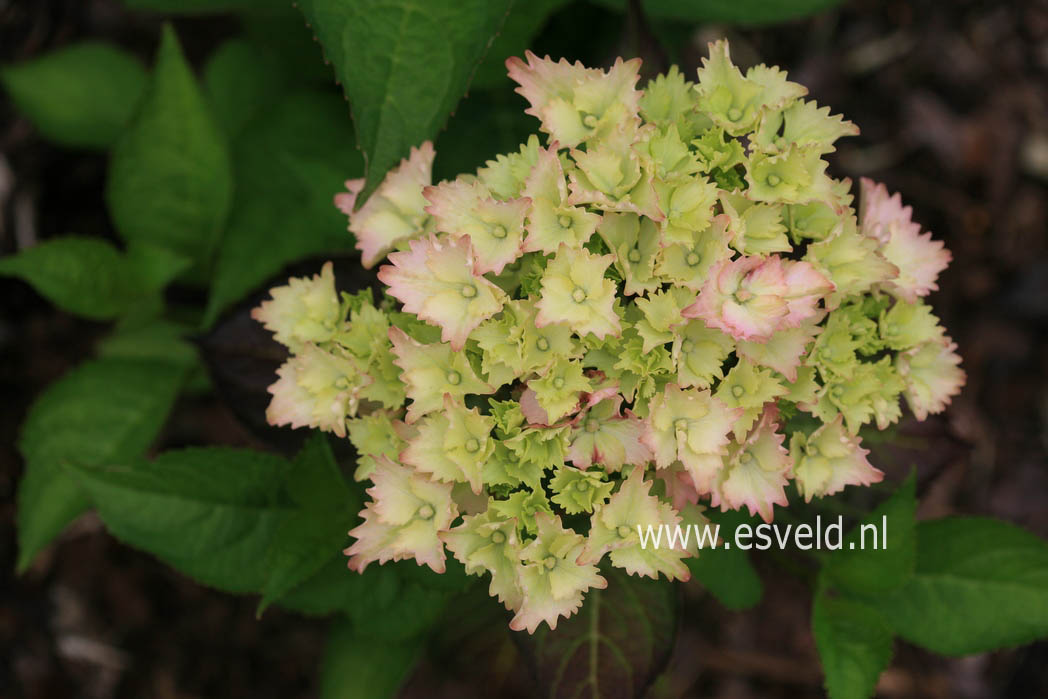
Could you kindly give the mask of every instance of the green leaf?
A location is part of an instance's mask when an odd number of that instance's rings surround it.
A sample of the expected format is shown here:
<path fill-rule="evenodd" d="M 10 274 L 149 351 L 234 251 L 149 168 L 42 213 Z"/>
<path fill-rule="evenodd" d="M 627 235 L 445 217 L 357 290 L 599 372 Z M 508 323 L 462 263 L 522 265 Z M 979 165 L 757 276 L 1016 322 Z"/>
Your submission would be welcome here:
<path fill-rule="evenodd" d="M 129 8 L 159 12 L 182 14 L 197 14 L 216 13 L 251 10 L 272 10 L 279 9 L 285 6 L 287 0 L 123 0 Z"/>
<path fill-rule="evenodd" d="M 67 146 L 104 149 L 112 145 L 130 119 L 146 85 L 146 72 L 136 58 L 115 46 L 100 42 L 85 42 L 63 48 L 36 59 L 0 69 L 0 80 L 17 108 L 30 119 L 45 138 Z"/>
<path fill-rule="evenodd" d="M 204 69 L 204 86 L 215 117 L 231 138 L 235 138 L 255 114 L 274 103 L 279 97 L 288 76 L 274 54 L 261 50 L 249 41 L 242 39 L 231 39 L 220 45 L 210 57 Z"/>
<path fill-rule="evenodd" d="M 751 608 L 760 602 L 763 594 L 763 586 L 745 550 L 736 547 L 726 548 L 719 546 L 714 549 L 701 549 L 698 557 L 685 559 L 694 580 L 701 584 L 728 609 L 739 610 Z M 751 522 L 751 518 L 739 511 L 720 512 L 707 511 L 706 514 L 714 524 L 720 524 L 720 536 L 724 541 L 733 542 L 735 529 L 738 525 Z"/>
<path fill-rule="evenodd" d="M 753 25 L 777 23 L 817 13 L 839 4 L 843 0 L 705 0 L 698 2 L 691 0 L 644 0 L 643 5 L 647 15 L 653 19 L 680 20 L 694 22 L 721 22 Z M 600 4 L 622 10 L 626 7 L 626 0 L 597 0 Z"/>
<path fill-rule="evenodd" d="M 145 242 L 135 242 L 129 248 L 127 253 L 128 261 L 142 279 L 146 288 L 150 290 L 159 290 L 164 288 L 192 266 L 193 260 L 172 250 Z"/>
<path fill-rule="evenodd" d="M 87 507 L 87 502 L 74 479 L 62 467 L 71 460 L 84 464 L 95 464 L 131 458 L 141 453 L 151 444 L 163 423 L 184 379 L 184 369 L 166 362 L 120 359 L 101 359 L 84 363 L 47 388 L 31 408 L 22 428 L 19 449 L 26 462 L 25 474 L 19 484 L 17 518 L 19 551 L 17 568 L 24 571 L 35 555 L 75 517 Z"/>
<path fill-rule="evenodd" d="M 142 459 L 93 465 L 75 463 L 71 466 L 110 533 L 128 545 L 147 551 L 199 582 L 231 592 L 246 593 L 261 590 L 269 574 L 267 553 L 274 534 L 292 508 L 283 495 L 281 485 L 291 464 L 279 456 L 248 450 L 216 447 L 194 448 L 165 452 L 152 461 Z"/>
<path fill-rule="evenodd" d="M 189 329 L 172 321 L 156 318 L 151 318 L 146 320 L 120 325 L 96 346 L 96 353 L 99 357 L 138 360 L 157 360 L 187 369 L 197 366 L 198 356 L 196 349 L 184 339 Z"/>
<path fill-rule="evenodd" d="M 259 615 L 271 604 L 324 567 L 332 559 L 344 560 L 341 551 L 346 546 L 347 532 L 357 518 L 361 505 L 359 495 L 350 490 L 336 464 L 324 434 L 316 433 L 308 441 L 285 476 L 285 488 L 291 500 L 301 508 L 284 518 L 277 529 L 269 550 L 268 577 L 263 588 L 258 610 Z"/>
<path fill-rule="evenodd" d="M 963 655 L 1023 644 L 1048 635 L 1048 543 L 1016 526 L 995 519 L 953 517 L 919 523 L 917 529 L 917 562 L 914 576 L 905 586 L 883 598 L 879 606 L 896 633 L 907 640 L 941 654 Z"/>
<path fill-rule="evenodd" d="M 438 622 L 451 596 L 471 584 L 459 566 L 456 571 L 455 561 L 448 560 L 448 572 L 440 576 L 409 561 L 369 566 L 362 574 L 349 570 L 342 555 L 330 560 L 318 571 L 279 600 L 280 606 L 312 616 L 341 612 L 347 616 L 362 633 L 388 640 L 402 640 L 425 634 Z"/>
<path fill-rule="evenodd" d="M 30 284 L 42 295 L 64 310 L 88 318 L 104 320 L 119 316 L 142 304 L 143 298 L 160 290 L 183 266 L 168 267 L 165 273 L 141 263 L 139 256 L 126 256 L 107 242 L 97 238 L 66 236 L 45 241 L 22 251 L 17 255 L 0 259 L 0 274 L 18 277 Z"/>
<path fill-rule="evenodd" d="M 552 632 L 544 625 L 531 637 L 521 635 L 520 642 L 533 647 L 542 694 L 553 699 L 564 697 L 642 696 L 644 690 L 667 664 L 676 633 L 676 596 L 674 587 L 662 581 L 630 576 L 620 569 L 610 568 L 601 572 L 608 580 L 607 590 L 589 590 L 580 611 L 574 616 L 559 621 L 556 630 Z"/>
<path fill-rule="evenodd" d="M 516 152 L 534 131 L 534 119 L 521 110 L 519 97 L 509 91 L 494 90 L 475 92 L 461 102 L 456 109 L 455 118 L 450 121 L 446 130 L 440 134 L 435 144 L 436 152 L 440 154 L 434 164 L 434 181 L 453 179 L 461 173 L 472 172 L 499 153 Z"/>
<path fill-rule="evenodd" d="M 273 54 L 290 80 L 300 85 L 313 84 L 330 88 L 334 78 L 332 68 L 324 62 L 322 49 L 305 23 L 300 12 L 287 2 L 282 8 L 270 12 L 245 14 L 239 18 L 246 37 L 259 50 Z"/>
<path fill-rule="evenodd" d="M 514 2 L 502 28 L 476 72 L 471 87 L 475 89 L 483 89 L 495 87 L 506 87 L 510 85 L 505 64 L 506 59 L 512 56 L 523 56 L 524 52 L 531 47 L 531 41 L 536 36 L 553 13 L 568 4 L 572 0 L 536 0 L 532 2 Z"/>
<path fill-rule="evenodd" d="M 330 628 L 321 668 L 319 695 L 321 699 L 387 699 L 394 696 L 417 660 L 424 645 L 422 637 L 397 641 L 380 640 L 360 634 L 351 622 L 343 619 L 336 619 Z"/>
<path fill-rule="evenodd" d="M 851 592 L 865 596 L 881 594 L 902 585 L 912 576 L 916 553 L 915 517 L 916 503 L 915 488 L 916 478 L 915 471 L 909 476 L 892 496 L 884 502 L 845 536 L 840 550 L 832 552 L 825 558 L 824 572 L 830 582 Z"/>
<path fill-rule="evenodd" d="M 115 147 L 110 165 L 106 196 L 111 216 L 122 237 L 130 243 L 139 242 L 164 247 L 195 262 L 205 271 L 228 215 L 233 186 L 229 153 L 225 139 L 196 83 L 171 27 L 165 25 L 151 83 L 134 120 Z"/>
<path fill-rule="evenodd" d="M 831 597 L 823 590 L 816 594 L 813 606 L 812 623 L 815 640 L 825 677 L 825 685 L 830 699 L 867 699 L 872 696 L 879 676 L 888 665 L 892 655 L 892 634 L 877 611 L 860 602 L 848 599 Z"/>
<path fill-rule="evenodd" d="M 351 106 L 358 139 L 367 161 L 367 193 L 373 189 L 391 167 L 408 155 L 409 148 L 435 136 L 468 87 L 475 68 L 506 16 L 513 0 L 430 0 L 423 4 L 414 0 L 303 0 L 298 4 L 333 64 Z"/>
<path fill-rule="evenodd" d="M 333 204 L 334 194 L 343 189 L 343 180 L 363 173 L 362 159 L 354 146 L 350 120 L 346 117 L 344 103 L 338 96 L 312 91 L 300 91 L 283 98 L 250 124 L 235 143 L 236 197 L 229 224 L 218 253 L 205 324 L 210 326 L 221 312 L 292 261 L 353 248 L 353 237 L 347 230 L 347 219 Z"/>

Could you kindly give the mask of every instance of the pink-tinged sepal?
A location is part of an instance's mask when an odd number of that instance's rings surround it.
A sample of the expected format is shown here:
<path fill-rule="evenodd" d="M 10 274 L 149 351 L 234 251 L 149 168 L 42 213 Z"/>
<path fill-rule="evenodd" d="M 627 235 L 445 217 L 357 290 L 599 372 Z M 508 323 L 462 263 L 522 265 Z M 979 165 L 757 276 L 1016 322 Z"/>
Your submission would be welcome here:
<path fill-rule="evenodd" d="M 420 235 L 424 232 L 427 215 L 425 211 L 426 202 L 422 194 L 423 188 L 431 184 L 432 163 L 435 155 L 432 143 L 428 141 L 416 148 L 412 148 L 408 157 L 386 175 L 382 183 L 358 210 L 352 210 L 364 185 L 364 180 L 350 180 L 346 182 L 347 192 L 336 194 L 334 204 L 349 217 L 349 230 L 356 236 L 356 247 L 361 251 L 363 267 L 371 268 L 400 242 Z"/>
<path fill-rule="evenodd" d="M 537 537 L 521 550 L 522 563 L 518 575 L 518 582 L 522 595 L 522 601 L 510 623 L 510 629 L 534 632 L 543 621 L 554 630 L 560 617 L 570 617 L 581 607 L 584 594 L 590 588 L 605 589 L 608 581 L 599 574 L 596 566 L 577 562 L 587 541 L 572 530 L 563 528 L 559 518 L 540 511 L 535 514 Z"/>
<path fill-rule="evenodd" d="M 966 381 L 966 373 L 960 368 L 961 358 L 956 352 L 957 346 L 947 336 L 924 344 L 898 354 L 895 361 L 895 367 L 905 384 L 903 393 L 910 408 L 918 420 L 925 420 L 928 415 L 942 412 L 951 401 L 952 397 L 959 394 Z"/>
<path fill-rule="evenodd" d="M 711 492 L 716 477 L 723 467 L 723 459 L 727 454 L 733 425 L 743 414 L 742 408 L 729 408 L 707 390 L 690 389 L 682 391 L 676 384 L 668 384 L 663 392 L 652 399 L 643 440 L 652 452 L 657 468 L 668 468 L 678 460 L 685 466 L 698 492 L 705 494 Z"/>
<path fill-rule="evenodd" d="M 525 54 L 528 62 L 514 56 L 507 60 L 508 75 L 520 86 L 515 90 L 527 99 L 531 106 L 525 111 L 541 120 L 541 129 L 562 146 L 572 148 L 585 141 L 602 137 L 607 131 L 626 121 L 637 122 L 640 94 L 636 89 L 641 61 L 637 58 L 626 62 L 620 58 L 607 72 L 583 67 L 580 63 L 570 64 L 564 60 L 555 63 L 548 57 L 541 59 L 529 51 Z"/>
<path fill-rule="evenodd" d="M 456 180 L 425 188 L 424 195 L 430 204 L 425 210 L 433 216 L 435 229 L 456 238 L 469 237 L 475 259 L 475 269 L 478 274 L 491 272 L 498 274 L 521 254 L 525 219 L 530 208 L 531 201 L 527 198 L 498 200 L 478 181 Z"/>
<path fill-rule="evenodd" d="M 310 427 L 331 432 L 340 437 L 346 437 L 346 420 L 356 416 L 361 396 L 361 390 L 373 381 L 364 371 L 353 356 L 338 348 L 329 352 L 311 344 L 306 344 L 277 370 L 278 380 L 267 389 L 273 397 L 266 412 L 268 423 L 279 426 Z"/>
<path fill-rule="evenodd" d="M 588 469 L 595 463 L 601 464 L 606 470 L 617 471 L 627 464 L 644 464 L 652 459 L 651 452 L 641 439 L 645 431 L 644 422 L 627 409 L 624 415 L 620 413 L 622 397 L 616 392 L 613 396 L 596 402 L 576 419 L 568 458 L 576 468 Z"/>
<path fill-rule="evenodd" d="M 472 330 L 499 311 L 507 299 L 503 291 L 476 272 L 476 262 L 468 237 L 449 240 L 431 235 L 427 238 L 411 241 L 409 250 L 389 255 L 390 263 L 380 269 L 378 279 L 389 287 L 388 293 L 403 304 L 403 310 L 442 328 L 441 340 L 451 343 L 453 349 L 461 349 Z"/>
<path fill-rule="evenodd" d="M 389 331 L 395 365 L 402 370 L 401 379 L 404 383 L 407 396 L 411 401 L 407 409 L 406 421 L 412 424 L 424 415 L 442 409 L 446 395 L 462 400 L 468 394 L 489 394 L 495 391 L 494 387 L 478 378 L 465 354 L 454 351 L 448 343 L 424 344 L 417 341 L 398 328 L 392 326 Z"/>
<path fill-rule="evenodd" d="M 815 497 L 835 494 L 849 485 L 867 486 L 882 480 L 884 474 L 870 464 L 867 458 L 869 451 L 861 447 L 861 439 L 845 428 L 842 415 L 838 415 L 836 419 L 821 426 L 808 436 L 799 431 L 793 433 L 790 444 L 790 454 L 794 462 L 793 475 L 798 490 L 807 503 Z"/>
<path fill-rule="evenodd" d="M 440 534 L 448 530 L 452 521 L 459 515 L 452 497 L 450 484 L 435 483 L 422 475 L 381 456 L 376 461 L 376 466 L 371 475 L 374 486 L 366 490 L 373 499 L 360 514 L 364 522 L 348 533 L 357 540 L 343 552 L 349 556 L 348 568 L 362 573 L 370 563 L 413 558 L 421 565 L 426 565 L 439 574 L 444 572 L 446 556 Z"/>
<path fill-rule="evenodd" d="M 884 283 L 884 288 L 891 293 L 911 303 L 937 289 L 937 277 L 950 263 L 952 256 L 941 241 L 933 240 L 930 232 L 921 233 L 920 226 L 912 221 L 912 207 L 903 206 L 899 194 L 889 195 L 887 187 L 863 177 L 860 181 L 861 193 L 861 205 L 860 212 L 862 233 L 880 242 L 880 252 L 887 261 L 899 268 L 898 277 Z"/>
<path fill-rule="evenodd" d="M 767 257 L 744 257 L 720 262 L 712 268 L 696 302 L 683 311 L 684 317 L 703 319 L 708 326 L 722 330 L 737 339 L 764 343 L 778 331 L 798 327 L 819 312 L 817 307 L 818 301 L 834 290 L 833 284 L 809 263 L 783 259 L 775 254 Z"/>
<path fill-rule="evenodd" d="M 786 436 L 778 431 L 778 411 L 773 404 L 768 404 L 760 420 L 742 444 L 733 447 L 722 472 L 712 493 L 711 505 L 721 507 L 722 511 L 747 507 L 751 516 L 759 514 L 765 522 L 772 522 L 774 505 L 784 506 L 788 504 L 785 489 L 793 464 L 790 454 L 783 445 Z"/>
<path fill-rule="evenodd" d="M 293 352 L 298 352 L 305 343 L 323 343 L 331 340 L 340 331 L 344 317 L 336 290 L 332 262 L 326 262 L 320 273 L 310 278 L 290 278 L 287 285 L 270 289 L 271 299 L 264 301 L 250 313 L 253 318 L 274 334 L 274 339 L 287 347 Z"/>
<path fill-rule="evenodd" d="M 636 466 L 622 482 L 619 489 L 606 504 L 596 509 L 591 521 L 591 528 L 584 548 L 579 557 L 579 563 L 597 563 L 608 553 L 612 565 L 624 569 L 629 575 L 656 578 L 661 574 L 672 580 L 689 580 L 690 572 L 682 560 L 696 554 L 695 541 L 660 542 L 660 546 L 642 542 L 640 530 L 675 530 L 682 522 L 680 515 L 672 506 L 650 493 L 652 482 L 644 479 L 644 467 Z"/>

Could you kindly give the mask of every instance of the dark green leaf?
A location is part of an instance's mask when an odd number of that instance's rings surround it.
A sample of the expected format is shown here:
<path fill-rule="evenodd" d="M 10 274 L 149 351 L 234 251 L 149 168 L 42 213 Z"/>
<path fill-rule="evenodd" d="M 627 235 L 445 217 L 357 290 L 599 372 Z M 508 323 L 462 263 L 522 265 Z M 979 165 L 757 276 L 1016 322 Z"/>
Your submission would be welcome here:
<path fill-rule="evenodd" d="M 77 462 L 72 468 L 111 534 L 130 546 L 150 552 L 173 567 L 204 584 L 232 592 L 247 593 L 261 590 L 269 574 L 267 553 L 274 534 L 293 507 L 284 499 L 281 485 L 290 465 L 284 458 L 256 451 L 216 447 L 187 449 L 165 452 L 152 461 L 139 460 L 88 466 Z"/>
<path fill-rule="evenodd" d="M 83 364 L 49 387 L 34 403 L 23 426 L 19 449 L 26 461 L 26 471 L 19 485 L 17 518 L 19 551 L 17 567 L 23 571 L 35 555 L 75 517 L 87 507 L 87 502 L 74 479 L 62 466 L 72 460 L 85 464 L 95 464 L 130 458 L 140 454 L 154 439 L 166 417 L 184 377 L 184 369 L 166 362 L 123 359 L 101 359 Z"/>
<path fill-rule="evenodd" d="M 217 395 L 236 416 L 241 423 L 266 442 L 286 454 L 301 449 L 308 432 L 270 425 L 265 415 L 272 397 L 267 388 L 276 381 L 276 372 L 289 356 L 287 348 L 276 342 L 268 331 L 250 315 L 252 304 L 245 303 L 240 305 L 212 327 L 208 333 L 196 341 L 211 380 L 217 390 Z"/>
<path fill-rule="evenodd" d="M 343 102 L 337 96 L 304 90 L 284 98 L 251 123 L 235 144 L 235 168 L 237 175 L 237 194 L 233 212 L 219 252 L 205 322 L 210 325 L 225 309 L 292 261 L 353 247 L 345 216 L 333 205 L 334 194 L 343 189 L 344 180 L 362 173 L 362 161 L 353 144 L 352 132 Z"/>
<path fill-rule="evenodd" d="M 30 119 L 45 138 L 67 146 L 105 149 L 112 145 L 130 119 L 145 87 L 147 78 L 145 71 L 136 58 L 118 48 L 101 42 L 85 42 L 66 47 L 28 62 L 0 69 L 0 80 L 18 109 Z"/>
<path fill-rule="evenodd" d="M 337 465 L 328 440 L 323 433 L 314 432 L 294 460 L 292 469 L 288 473 L 285 480 L 285 487 L 291 500 L 300 507 L 329 510 L 343 510 L 348 509 L 355 513 L 361 509 L 361 500 L 358 492 L 350 489 Z"/>
<path fill-rule="evenodd" d="M 140 360 L 157 360 L 188 369 L 197 365 L 198 356 L 194 347 L 185 340 L 188 328 L 167 320 L 154 318 L 143 321 L 119 325 L 112 333 L 101 341 L 96 348 L 98 357 Z"/>
<path fill-rule="evenodd" d="M 316 433 L 308 441 L 285 476 L 285 488 L 291 500 L 301 508 L 284 519 L 277 530 L 269 550 L 269 573 L 262 591 L 258 613 L 321 569 L 332 559 L 345 560 L 341 552 L 346 545 L 348 531 L 355 521 L 361 505 L 359 495 L 350 490 L 336 464 L 324 434 Z"/>
<path fill-rule="evenodd" d="M 471 88 L 478 89 L 497 87 L 505 87 L 511 85 L 504 62 L 511 56 L 523 56 L 525 50 L 531 48 L 531 41 L 539 32 L 551 14 L 567 4 L 572 0 L 536 0 L 532 2 L 525 2 L 517 0 L 513 5 L 502 28 L 476 72 Z"/>
<path fill-rule="evenodd" d="M 332 68 L 325 64 L 320 46 L 303 20 L 301 13 L 289 2 L 283 8 L 270 12 L 245 14 L 240 17 L 245 35 L 257 49 L 274 54 L 291 81 L 301 84 L 322 85 L 329 89 L 334 79 Z"/>
<path fill-rule="evenodd" d="M 204 70 L 204 86 L 216 119 L 231 138 L 235 138 L 254 115 L 274 103 L 278 98 L 287 79 L 286 73 L 274 54 L 261 50 L 245 39 L 231 39 L 219 46 L 209 59 Z"/>
<path fill-rule="evenodd" d="M 299 509 L 289 512 L 277 525 L 267 553 L 267 575 L 261 590 L 261 597 L 257 612 L 260 616 L 268 607 L 325 567 L 333 559 L 345 562 L 341 552 L 348 543 L 347 533 L 354 521 L 355 513 L 348 511 L 339 512 Z"/>
<path fill-rule="evenodd" d="M 394 696 L 418 658 L 423 646 L 423 639 L 419 638 L 396 641 L 380 640 L 359 633 L 352 623 L 343 619 L 337 619 L 330 628 L 323 660 L 320 679 L 320 699 L 387 699 Z"/>
<path fill-rule="evenodd" d="M 170 26 L 165 26 L 151 83 L 131 125 L 118 142 L 113 153 L 107 186 L 107 201 L 114 224 L 125 240 L 160 246 L 193 260 L 205 270 L 227 217 L 233 190 L 230 160 L 225 138 L 199 89 Z"/>
<path fill-rule="evenodd" d="M 751 564 L 748 552 L 736 547 L 728 548 L 720 546 L 714 549 L 702 549 L 697 558 L 685 559 L 694 579 L 701 584 L 728 609 L 739 610 L 750 608 L 760 602 L 763 594 L 762 582 Z M 739 511 L 720 512 L 706 511 L 707 515 L 715 525 L 720 524 L 720 538 L 729 542 L 734 542 L 734 530 L 739 524 L 750 523 L 751 519 Z"/>
<path fill-rule="evenodd" d="M 889 663 L 892 655 L 892 634 L 877 611 L 860 602 L 847 599 L 830 597 L 823 591 L 816 594 L 813 606 L 812 623 L 815 640 L 825 677 L 825 685 L 830 699 L 867 699 L 872 696 L 879 676 Z"/>
<path fill-rule="evenodd" d="M 589 590 L 580 611 L 574 616 L 559 620 L 556 630 L 551 632 L 544 624 L 532 637 L 521 636 L 521 642 L 533 646 L 539 682 L 543 695 L 552 699 L 564 697 L 642 697 L 645 689 L 667 664 L 676 633 L 676 596 L 674 587 L 661 580 L 629 576 L 620 569 L 611 568 L 601 573 L 609 580 L 607 590 Z"/>
<path fill-rule="evenodd" d="M 359 143 L 366 156 L 368 192 L 378 184 L 391 167 L 408 155 L 409 148 L 435 136 L 468 87 L 474 70 L 506 16 L 513 0 L 430 0 L 422 5 L 412 0 L 302 0 L 299 5 L 325 50 L 350 101 Z"/>
<path fill-rule="evenodd" d="M 908 584 L 880 600 L 880 607 L 897 634 L 909 641 L 939 653 L 953 655 L 976 653 L 1030 642 L 1048 635 L 1048 543 L 1016 526 L 995 519 L 954 517 L 919 523 L 917 529 L 917 558 L 915 574 Z"/>
<path fill-rule="evenodd" d="M 275 10 L 285 6 L 287 0 L 123 0 L 127 6 L 135 9 L 169 13 L 190 14 L 197 14 L 252 10 Z"/>
<path fill-rule="evenodd" d="M 825 559 L 824 570 L 828 580 L 834 584 L 860 595 L 874 595 L 883 593 L 902 585 L 912 576 L 916 552 L 915 529 L 915 473 L 911 473 L 898 490 L 844 537 L 842 549 L 831 553 Z"/>
<path fill-rule="evenodd" d="M 278 601 L 281 606 L 310 615 L 323 615 L 335 612 L 345 613 L 362 633 L 389 640 L 402 640 L 425 634 L 438 621 L 454 591 L 440 587 L 445 581 L 456 582 L 458 592 L 466 587 L 470 581 L 453 574 L 453 565 L 443 576 L 418 567 L 413 560 L 369 566 L 362 575 L 348 569 L 344 556 L 329 561 L 316 573 Z"/>
<path fill-rule="evenodd" d="M 666 19 L 696 22 L 722 22 L 752 25 L 776 23 L 817 13 L 839 4 L 843 0 L 705 0 L 698 2 L 691 0 L 644 0 L 643 5 L 648 16 L 655 19 Z M 597 0 L 600 4 L 624 10 L 627 0 Z"/>
<path fill-rule="evenodd" d="M 102 239 L 73 236 L 67 236 L 49 240 L 24 250 L 17 255 L 0 259 L 0 275 L 16 276 L 30 284 L 42 295 L 66 311 L 89 318 L 103 320 L 117 317 L 142 304 L 145 297 L 161 289 L 183 266 L 167 267 L 166 274 L 148 264 L 156 259 L 125 255 Z"/>
<path fill-rule="evenodd" d="M 510 91 L 478 91 L 461 102 L 447 128 L 438 138 L 435 145 L 438 155 L 434 164 L 434 181 L 454 178 L 459 174 L 473 171 L 498 154 L 516 151 L 535 130 L 535 119 L 522 111 L 519 98 Z"/>
<path fill-rule="evenodd" d="M 159 290 L 164 288 L 192 266 L 193 260 L 167 248 L 145 242 L 135 242 L 130 247 L 127 254 L 129 263 L 142 279 L 145 286 L 148 290 Z"/>

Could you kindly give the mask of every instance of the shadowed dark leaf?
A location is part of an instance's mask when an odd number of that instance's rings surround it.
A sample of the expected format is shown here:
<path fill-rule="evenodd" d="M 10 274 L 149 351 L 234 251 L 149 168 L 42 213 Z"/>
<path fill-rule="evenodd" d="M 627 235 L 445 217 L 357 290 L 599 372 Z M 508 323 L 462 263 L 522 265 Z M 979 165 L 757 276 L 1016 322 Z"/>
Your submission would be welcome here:
<path fill-rule="evenodd" d="M 307 431 L 273 427 L 265 420 L 270 398 L 267 388 L 276 381 L 276 371 L 288 356 L 287 349 L 272 339 L 272 334 L 250 316 L 251 310 L 269 296 L 269 288 L 286 284 L 289 277 L 311 276 L 319 272 L 325 260 L 311 260 L 288 268 L 265 283 L 261 289 L 236 306 L 197 341 L 203 359 L 219 395 L 242 423 L 261 439 L 287 453 L 298 451 L 308 435 Z M 355 259 L 334 260 L 337 287 L 339 291 L 354 292 L 374 284 L 374 274 L 363 270 Z"/>
<path fill-rule="evenodd" d="M 668 662 L 676 632 L 677 595 L 675 587 L 662 580 L 633 577 L 618 569 L 601 570 L 609 582 L 606 590 L 590 590 L 581 609 L 574 617 L 560 620 L 554 632 L 542 625 L 533 637 L 522 637 L 522 644 L 535 663 L 542 695 L 555 699 L 586 697 L 594 699 L 625 699 L 642 696 L 647 688 Z"/>

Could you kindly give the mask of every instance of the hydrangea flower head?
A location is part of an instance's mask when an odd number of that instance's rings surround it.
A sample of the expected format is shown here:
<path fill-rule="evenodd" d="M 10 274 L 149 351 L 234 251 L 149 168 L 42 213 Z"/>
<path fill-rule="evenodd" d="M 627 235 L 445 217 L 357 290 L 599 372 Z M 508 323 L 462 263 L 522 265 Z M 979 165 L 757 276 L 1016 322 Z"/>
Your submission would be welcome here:
<path fill-rule="evenodd" d="M 773 67 L 736 68 L 724 41 L 714 43 L 693 81 L 675 69 L 641 87 L 636 58 L 601 70 L 529 54 L 506 62 L 539 132 L 518 148 L 450 181 L 432 182 L 433 145 L 417 147 L 361 205 L 362 181 L 350 181 L 335 202 L 348 216 L 365 268 L 381 264 L 382 296 L 336 294 L 332 268 L 277 288 L 254 314 L 292 352 L 271 388 L 270 422 L 324 430 L 351 440 L 359 455 L 355 477 L 373 484 L 347 552 L 351 569 L 407 558 L 441 572 L 449 550 L 470 575 L 487 576 L 489 592 L 512 613 L 511 628 L 531 632 L 578 612 L 588 594 L 609 584 L 600 571 L 617 566 L 632 575 L 687 580 L 686 558 L 705 554 L 693 547 L 642 546 L 640 530 L 705 521 L 701 509 L 744 510 L 768 522 L 797 495 L 806 501 L 878 482 L 884 475 L 869 462 L 861 435 L 902 420 L 905 405 L 918 421 L 943 410 L 965 382 L 959 355 L 927 300 L 951 256 L 883 185 L 861 180 L 856 212 L 850 181 L 833 179 L 825 159 L 839 139 L 859 131 Z"/>

